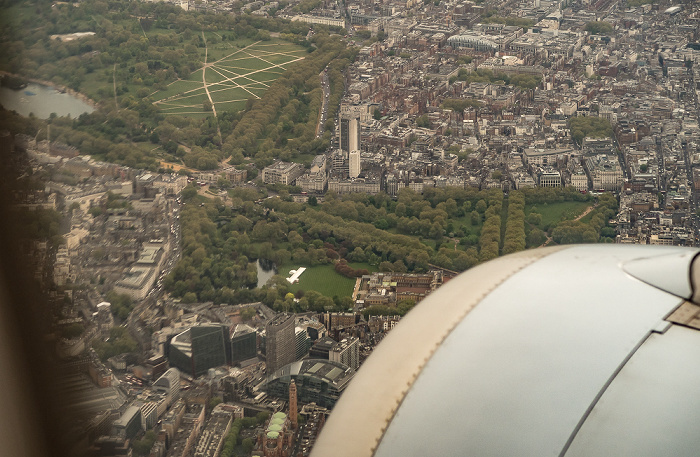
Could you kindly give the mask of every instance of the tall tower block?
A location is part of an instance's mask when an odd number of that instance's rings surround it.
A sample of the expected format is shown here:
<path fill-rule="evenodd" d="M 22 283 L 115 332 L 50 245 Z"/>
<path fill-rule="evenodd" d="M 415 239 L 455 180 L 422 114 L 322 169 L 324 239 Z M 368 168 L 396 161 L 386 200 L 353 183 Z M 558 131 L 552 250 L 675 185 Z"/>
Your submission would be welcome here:
<path fill-rule="evenodd" d="M 340 149 L 347 153 L 360 149 L 360 113 L 357 107 L 350 105 L 341 105 L 340 124 L 340 136 L 339 141 L 340 145 Z"/>
<path fill-rule="evenodd" d="M 279 314 L 266 323 L 266 363 L 268 375 L 273 373 L 278 369 L 296 360 L 296 342 L 295 337 L 294 316 L 290 314 Z"/>
<path fill-rule="evenodd" d="M 360 175 L 361 169 L 361 159 L 359 150 L 351 150 L 349 153 L 349 174 L 350 178 L 355 178 Z"/>
<path fill-rule="evenodd" d="M 293 429 L 296 430 L 298 426 L 298 414 L 297 393 L 297 389 L 294 380 L 292 380 L 289 386 L 289 416 Z"/>

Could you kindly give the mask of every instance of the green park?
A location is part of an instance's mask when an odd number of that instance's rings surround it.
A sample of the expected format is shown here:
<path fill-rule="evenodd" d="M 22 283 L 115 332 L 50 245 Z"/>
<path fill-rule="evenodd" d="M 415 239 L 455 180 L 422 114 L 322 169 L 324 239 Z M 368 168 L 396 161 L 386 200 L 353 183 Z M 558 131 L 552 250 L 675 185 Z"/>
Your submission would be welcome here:
<path fill-rule="evenodd" d="M 605 194 L 595 198 L 567 188 L 543 188 L 512 191 L 506 196 L 498 189 L 483 190 L 450 188 L 430 190 L 419 194 L 404 188 L 395 200 L 384 194 L 375 195 L 355 194 L 340 196 L 329 193 L 322 202 L 298 203 L 288 196 L 295 188 L 274 188 L 276 198 L 267 198 L 269 189 L 230 189 L 226 203 L 216 197 L 204 198 L 191 186 L 183 191 L 184 208 L 181 214 L 183 257 L 164 283 L 169 293 L 185 302 L 245 303 L 259 300 L 275 309 L 312 310 L 345 309 L 357 277 L 373 272 L 424 272 L 436 266 L 455 271 L 463 271 L 498 256 L 546 245 L 588 242 L 613 242 L 615 232 L 606 223 L 618 208 L 615 198 Z M 263 259 L 276 265 L 278 273 L 258 289 L 255 259 Z M 288 283 L 289 271 L 306 267 L 296 284 Z M 299 300 L 290 302 L 290 294 Z"/>

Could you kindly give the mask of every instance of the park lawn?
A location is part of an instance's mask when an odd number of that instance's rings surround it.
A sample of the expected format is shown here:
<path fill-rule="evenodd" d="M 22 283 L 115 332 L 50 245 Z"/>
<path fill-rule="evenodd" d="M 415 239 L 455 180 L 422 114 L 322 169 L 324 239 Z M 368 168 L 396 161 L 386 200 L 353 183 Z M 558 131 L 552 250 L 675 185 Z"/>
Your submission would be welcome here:
<path fill-rule="evenodd" d="M 209 87 L 209 92 L 216 91 L 220 91 L 230 89 L 236 89 L 246 85 L 247 81 L 243 79 L 241 79 L 240 75 L 227 72 L 225 72 L 226 79 L 216 84 Z"/>
<path fill-rule="evenodd" d="M 234 43 L 221 41 L 209 45 L 208 66 L 205 76 L 214 105 L 218 111 L 237 111 L 244 108 L 246 100 L 252 97 L 262 97 L 271 82 L 277 79 L 285 70 L 279 65 L 298 59 L 304 55 L 304 48 L 278 40 L 262 44 L 247 40 L 238 40 Z M 186 81 L 179 81 L 171 84 L 166 90 L 154 92 L 152 96 L 163 114 L 176 114 L 200 117 L 208 115 L 202 108 L 203 101 L 208 100 L 202 82 L 202 67 L 189 75 Z M 220 39 L 219 35 L 212 32 L 206 32 L 207 40 Z M 274 57 L 274 61 L 266 61 L 266 56 Z M 282 52 L 294 53 L 285 57 Z M 250 54 L 260 55 L 260 58 Z M 267 50 L 261 49 L 268 46 Z"/>
<path fill-rule="evenodd" d="M 208 63 L 213 63 L 218 64 L 223 62 L 227 59 L 234 58 L 237 56 L 245 55 L 245 51 L 238 47 L 229 43 L 219 43 L 215 47 L 209 46 L 208 51 Z"/>
<path fill-rule="evenodd" d="M 215 93 L 220 93 L 239 90 L 244 90 L 245 86 L 246 85 L 242 84 L 240 78 L 238 81 L 231 79 L 233 80 L 228 80 L 217 83 L 209 86 L 209 91 L 212 95 Z"/>
<path fill-rule="evenodd" d="M 302 57 L 297 56 L 291 55 L 274 53 L 258 52 L 255 56 L 260 59 L 276 65 L 284 65 L 297 59 Z"/>
<path fill-rule="evenodd" d="M 231 94 L 235 94 L 237 91 L 241 91 L 245 92 L 248 83 L 246 80 L 236 77 L 232 79 L 225 81 L 209 87 L 210 93 L 222 93 L 231 92 Z M 222 98 L 224 99 L 239 98 L 239 97 L 233 95 Z"/>
<path fill-rule="evenodd" d="M 592 219 L 595 214 L 595 211 L 592 211 L 580 219 L 580 221 L 587 224 L 591 222 Z"/>
<path fill-rule="evenodd" d="M 217 65 L 215 68 L 226 79 L 230 78 L 233 79 L 240 77 L 241 75 L 244 71 L 230 68 L 226 66 L 222 65 Z"/>
<path fill-rule="evenodd" d="M 525 212 L 526 216 L 532 212 L 538 213 L 542 215 L 542 221 L 539 228 L 549 225 L 558 223 L 564 220 L 572 220 L 585 211 L 588 207 L 592 206 L 593 202 L 557 202 L 553 203 L 548 203 L 532 205 L 527 205 L 525 208 Z"/>
<path fill-rule="evenodd" d="M 203 89 L 202 80 L 202 75 L 203 69 L 201 68 L 190 73 L 186 81 L 198 83 L 201 88 Z"/>
<path fill-rule="evenodd" d="M 188 101 L 199 96 L 206 96 L 206 92 L 203 86 L 198 88 L 187 90 L 181 94 L 171 99 L 163 102 L 165 103 L 180 104 L 190 104 L 192 101 Z"/>
<path fill-rule="evenodd" d="M 251 95 L 250 94 L 249 98 L 253 98 L 253 96 L 257 96 L 256 97 L 261 99 L 265 92 L 266 88 L 259 88 L 252 87 L 247 89 L 254 95 Z"/>
<path fill-rule="evenodd" d="M 306 49 L 294 44 L 287 41 L 281 40 L 272 40 L 268 42 L 261 42 L 256 45 L 254 49 L 264 50 L 270 52 L 277 52 L 296 53 L 303 54 L 307 53 Z"/>
<path fill-rule="evenodd" d="M 260 95 L 270 86 L 266 84 L 261 82 L 247 82 L 244 87 L 249 91 L 256 93 L 256 95 Z"/>
<path fill-rule="evenodd" d="M 219 83 L 223 81 L 227 81 L 231 76 L 227 75 L 223 72 L 219 71 L 216 67 L 209 67 L 206 72 L 206 77 L 207 83 L 211 85 Z M 200 76 L 200 82 L 201 80 L 201 74 Z"/>
<path fill-rule="evenodd" d="M 200 107 L 204 100 L 209 100 L 204 89 L 199 89 L 195 92 L 192 92 L 185 96 L 180 97 L 171 99 L 160 103 L 162 109 L 169 107 L 175 107 L 190 106 L 199 105 Z"/>
<path fill-rule="evenodd" d="M 319 265 L 311 267 L 307 267 L 303 274 L 301 275 L 297 284 L 290 285 L 290 291 L 295 292 L 301 289 L 305 291 L 313 290 L 329 297 L 337 296 L 339 297 L 351 295 L 355 284 L 355 279 L 348 278 L 337 273 L 331 263 L 327 265 Z M 287 278 L 290 270 L 296 269 L 301 265 L 285 265 L 278 270 L 280 276 Z"/>
<path fill-rule="evenodd" d="M 228 54 L 222 58 L 213 63 L 219 65 L 228 66 L 226 65 L 236 66 L 238 61 L 255 60 L 259 60 L 254 56 L 250 55 L 250 48 L 244 50 L 239 50 Z"/>
<path fill-rule="evenodd" d="M 239 111 L 245 108 L 246 100 L 234 100 L 230 101 L 216 102 L 217 109 L 220 111 L 232 112 Z"/>
<path fill-rule="evenodd" d="M 260 59 L 248 56 L 244 56 L 246 57 L 241 57 L 228 59 L 216 64 L 222 66 L 226 68 L 230 68 L 235 71 L 237 70 L 245 70 L 250 71 L 257 70 L 261 70 L 269 68 L 273 65 Z"/>
<path fill-rule="evenodd" d="M 272 70 L 266 70 L 247 74 L 240 78 L 246 81 L 252 83 L 263 83 L 268 84 L 272 82 L 278 78 L 283 72 L 279 71 L 279 72 Z"/>
<path fill-rule="evenodd" d="M 161 111 L 164 115 L 181 114 L 192 112 L 193 113 L 197 113 L 204 112 L 203 104 L 206 98 L 202 98 L 202 100 L 198 103 L 189 104 L 185 105 L 171 105 L 173 106 L 165 105 L 161 105 Z"/>
<path fill-rule="evenodd" d="M 225 58 L 237 50 L 236 48 L 224 47 L 219 45 L 213 46 L 209 45 L 208 50 L 207 59 L 208 63 L 213 63 Z M 202 59 L 204 56 L 202 54 Z"/>
<path fill-rule="evenodd" d="M 210 91 L 211 96 L 213 101 L 217 104 L 221 102 L 235 101 L 246 100 L 251 97 L 251 93 L 239 87 L 237 87 L 224 90 L 220 90 Z"/>
<path fill-rule="evenodd" d="M 277 49 L 254 49 L 250 54 L 258 58 L 264 59 L 268 61 L 273 62 L 277 64 L 284 63 L 303 57 L 303 53 L 298 53 L 293 51 L 289 52 L 283 52 Z"/>
<path fill-rule="evenodd" d="M 269 67 L 272 65 L 268 62 L 264 62 L 265 54 L 259 57 L 254 55 L 247 50 L 238 53 L 217 62 L 215 63 L 218 65 L 241 67 L 250 68 L 256 70 Z M 289 57 L 283 62 L 290 62 L 296 59 L 296 57 Z"/>
<path fill-rule="evenodd" d="M 275 64 L 270 66 L 270 70 L 281 71 L 286 71 L 290 66 L 301 60 L 303 60 L 304 56 L 286 55 L 269 54 L 260 56 L 261 59 L 263 59 L 271 64 Z"/>

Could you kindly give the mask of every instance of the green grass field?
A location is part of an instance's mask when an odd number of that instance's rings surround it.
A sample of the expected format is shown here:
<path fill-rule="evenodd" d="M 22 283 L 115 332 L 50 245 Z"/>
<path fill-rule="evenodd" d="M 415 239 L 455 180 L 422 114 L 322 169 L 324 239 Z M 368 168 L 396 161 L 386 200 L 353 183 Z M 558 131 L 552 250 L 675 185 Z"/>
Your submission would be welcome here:
<path fill-rule="evenodd" d="M 355 279 L 350 279 L 335 272 L 333 265 L 318 265 L 311 267 L 307 266 L 298 283 L 290 286 L 290 291 L 295 292 L 301 289 L 305 291 L 314 290 L 328 297 L 339 296 L 351 296 L 355 283 Z M 278 274 L 284 277 L 289 277 L 289 271 L 293 269 L 297 269 L 300 265 L 286 265 L 279 269 Z M 372 272 L 376 271 L 376 267 L 365 263 L 349 263 L 350 266 L 356 269 L 364 268 Z"/>
<path fill-rule="evenodd" d="M 242 77 L 250 86 L 259 85 L 267 86 L 276 79 L 283 73 L 282 71 L 266 70 L 248 74 Z"/>
<path fill-rule="evenodd" d="M 555 203 L 531 205 L 526 206 L 525 211 L 526 215 L 532 212 L 541 214 L 542 220 L 539 228 L 565 220 L 570 220 L 574 219 L 582 213 L 589 207 L 592 206 L 592 202 L 559 202 Z"/>
<path fill-rule="evenodd" d="M 215 91 L 210 91 L 211 96 L 215 104 L 216 103 L 224 103 L 232 101 L 243 101 L 247 100 L 250 96 L 251 89 L 246 90 L 242 88 L 236 87 L 229 88 L 219 89 Z"/>
<path fill-rule="evenodd" d="M 190 116 L 206 116 L 210 114 L 204 111 L 203 102 L 208 99 L 202 77 L 203 71 L 207 88 L 217 111 L 234 111 L 244 108 L 247 98 L 260 98 L 271 83 L 287 70 L 290 63 L 303 59 L 306 53 L 303 48 L 280 40 L 254 42 L 243 40 L 234 42 L 213 40 L 214 32 L 206 34 L 208 41 L 219 41 L 208 46 L 207 66 L 191 73 L 187 80 L 177 81 L 169 85 L 167 89 L 154 92 L 151 96 L 164 115 L 175 114 Z"/>

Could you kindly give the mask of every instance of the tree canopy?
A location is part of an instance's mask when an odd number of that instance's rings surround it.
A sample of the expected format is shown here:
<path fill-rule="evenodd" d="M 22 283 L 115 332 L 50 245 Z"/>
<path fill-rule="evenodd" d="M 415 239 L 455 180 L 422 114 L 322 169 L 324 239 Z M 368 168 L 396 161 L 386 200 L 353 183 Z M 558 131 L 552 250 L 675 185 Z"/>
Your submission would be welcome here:
<path fill-rule="evenodd" d="M 612 125 L 610 123 L 607 119 L 601 117 L 587 116 L 577 116 L 569 119 L 568 123 L 573 139 L 580 145 L 585 137 L 599 138 L 612 137 L 613 133 Z"/>
<path fill-rule="evenodd" d="M 608 34 L 613 31 L 613 26 L 609 22 L 601 21 L 590 21 L 592 22 L 587 22 L 584 29 L 588 32 L 597 35 Z"/>

